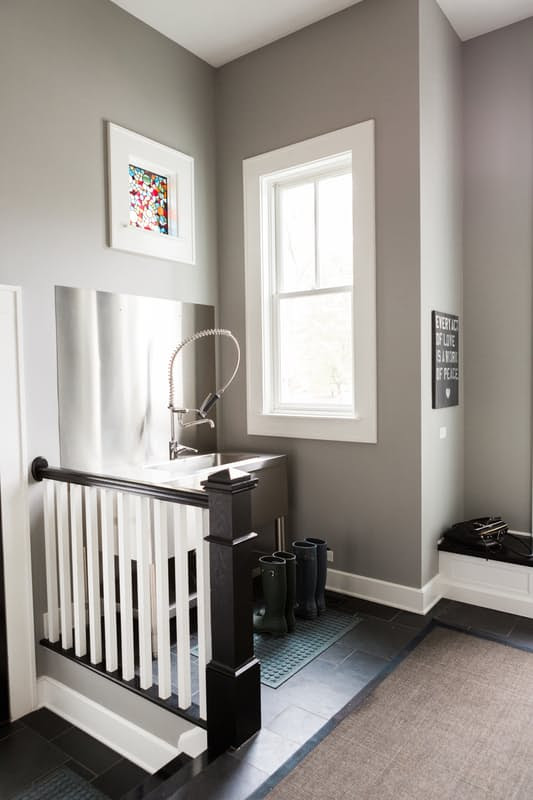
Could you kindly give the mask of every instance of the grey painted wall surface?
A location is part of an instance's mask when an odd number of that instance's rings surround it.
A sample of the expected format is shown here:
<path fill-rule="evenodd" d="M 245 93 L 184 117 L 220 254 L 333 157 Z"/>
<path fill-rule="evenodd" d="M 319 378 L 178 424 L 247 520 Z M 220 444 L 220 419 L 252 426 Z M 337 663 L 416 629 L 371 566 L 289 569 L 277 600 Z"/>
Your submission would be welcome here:
<path fill-rule="evenodd" d="M 52 464 L 59 462 L 54 303 L 54 284 L 60 284 L 215 304 L 217 294 L 214 141 L 214 69 L 105 0 L 47 0 L 46 4 L 28 0 L 3 0 L 0 11 L 0 95 L 3 123 L 0 135 L 2 170 L 0 189 L 1 244 L 0 283 L 22 285 L 23 297 L 29 457 L 45 455 Z M 196 176 L 197 262 L 194 266 L 118 252 L 106 247 L 104 123 L 107 119 L 194 156 Z M 34 519 L 32 536 L 38 636 L 44 604 L 42 534 Z M 31 495 L 35 513 L 40 491 L 34 488 Z"/>
<path fill-rule="evenodd" d="M 378 370 L 378 445 L 248 436 L 246 429 L 245 369 L 220 405 L 224 446 L 290 454 L 292 512 L 289 532 L 292 539 L 311 535 L 327 538 L 336 555 L 332 568 L 414 586 L 420 585 L 420 296 L 418 58 L 418 0 L 373 0 L 355 6 L 221 68 L 217 74 L 217 118 L 220 281 L 219 307 L 221 323 L 235 332 L 243 344 L 245 336 L 242 159 L 371 118 L 376 120 Z"/>
<path fill-rule="evenodd" d="M 533 18 L 464 44 L 465 195 L 464 280 L 465 353 L 465 470 L 467 516 L 491 513 L 501 514 L 515 529 L 529 532 L 531 524 L 531 438 L 532 324 L 533 116 Z"/>
<path fill-rule="evenodd" d="M 437 4 L 432 0 L 423 0 L 420 4 L 420 113 L 421 323 L 422 527 L 421 537 L 422 555 L 421 581 L 423 585 L 438 572 L 437 540 L 448 526 L 462 519 L 464 514 L 464 490 L 463 405 L 461 396 L 459 407 L 432 410 L 431 310 L 459 314 L 461 326 L 465 323 L 462 313 L 462 140 L 461 117 L 461 43 Z M 440 427 L 447 427 L 447 438 L 440 439 Z M 461 369 L 460 390 L 464 373 Z"/>

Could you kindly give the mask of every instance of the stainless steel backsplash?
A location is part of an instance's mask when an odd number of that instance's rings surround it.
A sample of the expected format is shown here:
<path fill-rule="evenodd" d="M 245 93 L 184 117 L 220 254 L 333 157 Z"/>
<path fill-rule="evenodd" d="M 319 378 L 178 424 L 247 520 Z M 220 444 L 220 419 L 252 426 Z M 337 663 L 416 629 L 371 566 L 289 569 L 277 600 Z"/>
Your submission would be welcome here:
<path fill-rule="evenodd" d="M 172 350 L 183 339 L 198 330 L 214 327 L 214 307 L 196 304 L 57 286 L 56 292 L 57 354 L 61 466 L 100 472 L 125 465 L 143 464 L 167 460 L 170 429 L 168 405 L 168 364 Z M 214 337 L 208 337 L 183 349 L 175 361 L 176 402 L 188 408 L 197 408 L 205 396 L 216 388 Z M 180 431 L 180 442 L 205 452 L 216 450 L 216 432 L 203 425 Z"/>

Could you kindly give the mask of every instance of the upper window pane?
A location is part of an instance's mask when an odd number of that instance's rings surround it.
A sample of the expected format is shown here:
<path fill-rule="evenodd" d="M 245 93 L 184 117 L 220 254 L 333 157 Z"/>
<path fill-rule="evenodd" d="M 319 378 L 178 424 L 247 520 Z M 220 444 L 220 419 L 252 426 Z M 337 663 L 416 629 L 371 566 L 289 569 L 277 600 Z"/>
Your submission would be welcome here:
<path fill-rule="evenodd" d="M 345 292 L 299 297 L 280 298 L 279 317 L 279 402 L 283 405 L 295 405 L 331 408 L 353 406 L 353 377 L 351 292 Z"/>
<path fill-rule="evenodd" d="M 317 183 L 318 223 L 318 244 L 319 286 L 324 287 L 351 285 L 353 281 L 353 244 L 352 187 L 352 174 L 346 174 L 322 178 Z"/>
<path fill-rule="evenodd" d="M 277 187 L 278 197 L 278 241 L 279 255 L 278 266 L 279 290 L 283 292 L 312 289 L 315 281 L 315 191 L 313 182 L 301 184 Z"/>

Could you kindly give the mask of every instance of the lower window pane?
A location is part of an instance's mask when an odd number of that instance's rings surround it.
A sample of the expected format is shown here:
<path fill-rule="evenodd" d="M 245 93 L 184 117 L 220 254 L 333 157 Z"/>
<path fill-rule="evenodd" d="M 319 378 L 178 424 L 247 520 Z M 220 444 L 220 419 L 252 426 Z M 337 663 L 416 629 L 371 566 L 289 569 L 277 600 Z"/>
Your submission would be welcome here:
<path fill-rule="evenodd" d="M 345 292 L 293 298 L 280 298 L 279 315 L 279 404 L 283 406 L 290 405 L 330 409 L 343 406 L 353 407 L 352 309 L 352 293 Z"/>

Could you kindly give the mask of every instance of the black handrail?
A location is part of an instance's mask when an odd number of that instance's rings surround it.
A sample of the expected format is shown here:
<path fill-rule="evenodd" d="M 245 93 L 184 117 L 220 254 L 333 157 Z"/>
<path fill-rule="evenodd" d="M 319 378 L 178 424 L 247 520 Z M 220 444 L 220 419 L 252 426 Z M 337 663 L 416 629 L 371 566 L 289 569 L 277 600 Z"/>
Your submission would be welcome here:
<path fill-rule="evenodd" d="M 253 615 L 252 564 L 251 550 L 257 534 L 251 531 L 251 491 L 257 484 L 257 479 L 236 469 L 224 468 L 201 483 L 206 493 L 161 487 L 124 479 L 61 468 L 50 468 L 45 458 L 39 457 L 32 462 L 31 473 L 36 482 L 46 479 L 145 495 L 162 500 L 209 508 L 209 529 L 210 571 L 212 659 L 206 667 L 208 751 L 211 757 L 217 757 L 230 747 L 237 748 L 261 728 L 260 664 L 254 654 L 252 619 Z"/>
<path fill-rule="evenodd" d="M 47 460 L 42 457 L 38 457 L 33 460 L 31 467 L 31 473 L 36 482 L 45 479 L 86 486 L 105 488 L 127 493 L 137 494 L 151 497 L 158 500 L 183 504 L 204 508 L 208 507 L 209 501 L 206 493 L 190 491 L 184 489 L 172 488 L 110 476 L 96 474 L 64 468 L 49 467 Z"/>

